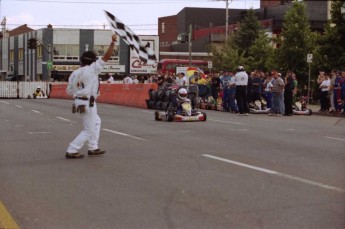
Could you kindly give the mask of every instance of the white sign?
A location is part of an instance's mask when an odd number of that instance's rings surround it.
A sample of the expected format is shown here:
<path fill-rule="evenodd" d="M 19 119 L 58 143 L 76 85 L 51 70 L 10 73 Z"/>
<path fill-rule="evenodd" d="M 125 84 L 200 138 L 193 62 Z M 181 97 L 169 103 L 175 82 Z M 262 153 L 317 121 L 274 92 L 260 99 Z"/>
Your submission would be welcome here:
<path fill-rule="evenodd" d="M 131 50 L 130 53 L 130 73 L 133 74 L 156 74 L 157 72 L 157 63 L 151 65 L 147 64 L 140 60 L 139 56 L 136 51 Z M 142 42 L 142 44 L 150 48 L 155 53 L 156 57 L 159 57 L 159 37 L 155 35 L 147 36 L 143 36 L 139 35 L 139 37 Z"/>
<path fill-rule="evenodd" d="M 212 61 L 208 61 L 208 68 L 211 69 L 212 69 Z"/>
<path fill-rule="evenodd" d="M 307 54 L 307 61 L 308 63 L 312 63 L 313 55 L 314 54 Z"/>
<path fill-rule="evenodd" d="M 187 71 L 189 67 L 176 67 L 176 75 L 180 73 L 185 73 L 183 74 L 187 75 Z"/>

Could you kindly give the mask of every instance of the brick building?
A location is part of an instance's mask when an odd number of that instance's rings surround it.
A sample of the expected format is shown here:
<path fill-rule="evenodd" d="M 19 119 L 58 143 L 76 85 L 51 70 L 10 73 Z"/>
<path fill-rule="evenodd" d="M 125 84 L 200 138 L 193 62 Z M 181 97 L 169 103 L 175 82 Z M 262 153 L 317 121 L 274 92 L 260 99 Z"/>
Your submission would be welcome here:
<path fill-rule="evenodd" d="M 225 23 L 226 9 L 192 8 L 184 8 L 178 14 L 159 18 L 158 21 L 158 34 L 160 38 L 160 59 L 167 58 L 178 58 L 185 59 L 189 50 L 188 37 L 189 27 L 191 24 L 192 30 L 191 36 L 192 50 L 192 59 L 200 59 L 200 56 L 204 56 L 207 60 L 208 52 L 208 46 L 212 43 L 222 43 L 225 39 Z M 275 36 L 281 32 L 283 23 L 283 18 L 286 12 L 294 3 L 290 0 L 273 1 L 267 0 L 261 0 L 259 9 L 254 9 L 266 32 L 271 36 Z M 322 32 L 325 25 L 330 18 L 331 0 L 326 1 L 306 1 L 306 6 L 309 17 L 311 28 L 314 31 Z M 230 33 L 238 27 L 238 22 L 247 15 L 247 9 L 228 9 L 229 20 L 228 31 Z M 203 55 L 196 55 L 199 53 L 203 53 Z M 183 38 L 179 41 L 178 37 Z"/>

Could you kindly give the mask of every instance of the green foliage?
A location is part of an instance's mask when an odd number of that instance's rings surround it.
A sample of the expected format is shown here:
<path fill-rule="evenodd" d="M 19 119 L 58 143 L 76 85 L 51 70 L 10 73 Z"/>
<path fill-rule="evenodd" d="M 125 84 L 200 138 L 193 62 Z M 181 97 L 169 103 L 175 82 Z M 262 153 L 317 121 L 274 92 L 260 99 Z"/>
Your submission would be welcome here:
<path fill-rule="evenodd" d="M 278 51 L 278 58 L 279 65 L 282 70 L 287 70 L 289 69 L 295 71 L 298 75 L 302 75 L 308 72 L 308 63 L 306 62 L 306 58 L 308 53 L 314 53 L 316 37 L 316 34 L 312 33 L 311 31 L 305 4 L 304 2 L 294 2 L 290 8 L 289 8 L 284 17 L 283 29 L 281 35 L 281 45 Z"/>
<path fill-rule="evenodd" d="M 332 1 L 331 15 L 331 19 L 329 23 L 325 27 L 325 31 L 324 35 L 319 37 L 318 42 L 317 56 L 316 63 L 318 68 L 326 71 L 330 71 L 332 69 L 340 69 L 344 68 L 345 64 L 345 15 L 341 15 L 341 7 L 345 2 L 344 0 Z"/>
<path fill-rule="evenodd" d="M 269 71 L 273 69 L 278 67 L 276 62 L 275 59 L 275 51 L 271 44 L 270 43 L 271 41 L 267 36 L 264 31 L 260 31 L 258 36 L 257 38 L 249 48 L 248 66 L 249 64 L 251 68 L 252 69 L 256 69 L 265 71 Z"/>
<path fill-rule="evenodd" d="M 235 70 L 238 65 L 245 65 L 244 63 L 246 62 L 243 53 L 240 53 L 239 50 L 235 49 L 231 46 L 229 40 L 226 44 L 219 49 L 218 50 L 216 46 L 211 46 L 211 51 L 213 55 L 212 60 L 214 66 L 214 70 L 217 71 L 222 71 L 226 69 L 229 70 Z"/>
<path fill-rule="evenodd" d="M 234 48 L 239 50 L 239 52 L 244 53 L 245 58 L 246 57 L 250 54 L 248 54 L 249 49 L 253 44 L 258 37 L 261 29 L 261 25 L 257 18 L 253 9 L 250 9 L 247 13 L 246 17 L 240 22 L 238 32 L 237 30 L 234 34 L 233 41 Z"/>

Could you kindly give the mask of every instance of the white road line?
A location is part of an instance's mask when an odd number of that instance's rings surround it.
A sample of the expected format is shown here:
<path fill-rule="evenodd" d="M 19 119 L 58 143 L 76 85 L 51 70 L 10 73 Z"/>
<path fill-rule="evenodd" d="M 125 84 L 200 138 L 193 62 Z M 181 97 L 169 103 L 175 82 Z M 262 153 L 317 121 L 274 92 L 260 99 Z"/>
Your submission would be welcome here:
<path fill-rule="evenodd" d="M 37 134 L 47 134 L 50 132 L 27 132 L 32 135 Z"/>
<path fill-rule="evenodd" d="M 298 177 L 286 174 L 285 174 L 275 171 L 254 166 L 247 164 L 241 163 L 239 162 L 226 159 L 211 155 L 207 154 L 203 154 L 202 156 L 213 159 L 229 163 L 247 168 L 261 172 L 267 173 L 269 174 L 278 176 L 297 181 L 307 184 L 315 186 L 322 188 L 331 190 L 344 193 L 345 191 L 345 190 L 340 188 L 327 185 L 317 182 Z"/>
<path fill-rule="evenodd" d="M 24 109 L 23 108 L 23 107 L 19 105 L 15 105 L 16 107 Z"/>
<path fill-rule="evenodd" d="M 345 141 L 345 139 L 337 138 L 334 137 L 324 136 L 326 138 L 340 141 Z"/>
<path fill-rule="evenodd" d="M 148 141 L 149 141 L 149 140 L 134 136 L 124 133 L 112 130 L 106 129 L 102 129 L 102 130 L 112 133 L 128 137 L 139 140 Z"/>
<path fill-rule="evenodd" d="M 73 123 L 78 123 L 71 120 L 65 118 L 59 117 L 55 117 L 58 119 L 68 122 Z"/>
<path fill-rule="evenodd" d="M 9 103 L 4 101 L 0 101 L 2 103 L 7 104 L 11 104 Z"/>
<path fill-rule="evenodd" d="M 210 121 L 218 122 L 231 124 L 242 125 L 242 123 L 237 122 L 225 121 L 221 120 L 207 119 Z"/>
<path fill-rule="evenodd" d="M 31 110 L 34 112 L 38 114 L 44 114 L 36 110 Z"/>

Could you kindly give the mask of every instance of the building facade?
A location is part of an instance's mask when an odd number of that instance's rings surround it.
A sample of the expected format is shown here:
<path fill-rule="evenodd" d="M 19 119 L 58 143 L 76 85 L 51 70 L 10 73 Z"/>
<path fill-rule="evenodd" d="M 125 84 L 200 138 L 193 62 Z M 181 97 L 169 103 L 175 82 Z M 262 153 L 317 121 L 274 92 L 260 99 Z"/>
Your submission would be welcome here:
<path fill-rule="evenodd" d="M 66 81 L 71 73 L 73 71 L 80 67 L 80 57 L 84 51 L 93 51 L 99 56 L 103 56 L 110 43 L 112 32 L 108 30 L 76 29 L 69 29 L 53 28 L 50 24 L 46 28 L 35 30 L 26 31 L 11 36 L 9 33 L 3 32 L 0 41 L 0 50 L 1 54 L 0 63 L 0 80 L 39 81 L 63 80 Z M 135 61 L 138 57 L 130 49 L 122 39 L 117 40 L 112 57 L 107 63 L 100 77 L 108 73 L 115 76 L 129 74 L 134 67 L 140 73 L 153 73 L 155 66 L 148 66 L 140 61 Z M 158 58 L 159 41 L 158 36 L 146 36 L 145 39 L 152 44 L 152 48 Z M 30 39 L 36 39 L 36 47 L 32 49 L 30 47 Z"/>
<path fill-rule="evenodd" d="M 225 33 L 226 29 L 225 25 L 226 9 L 192 8 L 184 8 L 176 15 L 158 18 L 158 33 L 160 40 L 161 59 L 168 57 L 185 58 L 189 50 L 188 38 L 189 26 L 191 25 L 192 30 L 191 34 L 192 54 L 192 59 L 200 59 L 199 53 L 204 53 L 204 57 L 207 59 L 210 44 L 221 43 L 225 42 Z M 289 0 L 274 1 L 260 0 L 261 5 L 259 9 L 254 9 L 259 20 L 270 37 L 278 36 L 281 33 L 285 14 L 288 9 L 292 6 L 293 1 Z M 311 27 L 313 31 L 323 32 L 324 25 L 330 20 L 331 0 L 325 1 L 305 1 Z M 244 9 L 228 9 L 228 33 L 232 32 L 238 28 L 238 22 L 246 16 L 248 10 Z M 174 53 L 181 56 L 174 56 Z M 182 35 L 183 39 L 178 39 Z"/>

